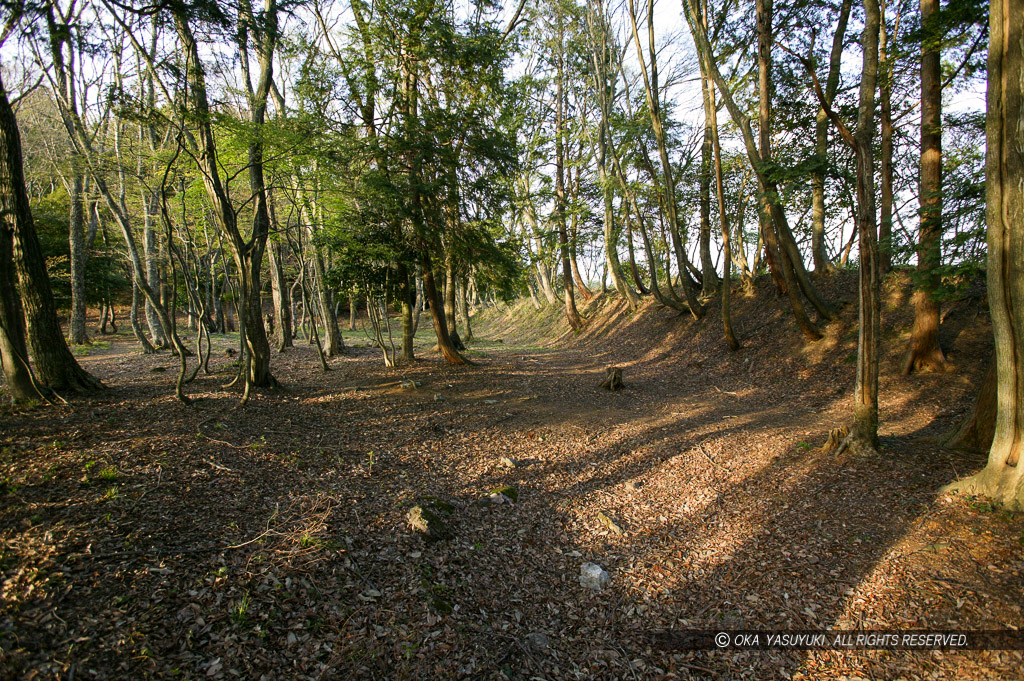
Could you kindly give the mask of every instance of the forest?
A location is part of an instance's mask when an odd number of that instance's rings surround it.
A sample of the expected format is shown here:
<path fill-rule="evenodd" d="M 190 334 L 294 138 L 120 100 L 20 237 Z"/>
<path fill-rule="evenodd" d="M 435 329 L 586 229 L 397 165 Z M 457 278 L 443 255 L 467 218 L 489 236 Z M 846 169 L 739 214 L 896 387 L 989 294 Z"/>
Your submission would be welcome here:
<path fill-rule="evenodd" d="M 1024 465 L 1024 141 L 1024 0 L 471 0 L 0 0 L 0 677 L 15 679 L 435 679 L 1010 679 L 1024 669 Z M 741 645 L 739 633 L 967 633 L 968 645 Z"/>

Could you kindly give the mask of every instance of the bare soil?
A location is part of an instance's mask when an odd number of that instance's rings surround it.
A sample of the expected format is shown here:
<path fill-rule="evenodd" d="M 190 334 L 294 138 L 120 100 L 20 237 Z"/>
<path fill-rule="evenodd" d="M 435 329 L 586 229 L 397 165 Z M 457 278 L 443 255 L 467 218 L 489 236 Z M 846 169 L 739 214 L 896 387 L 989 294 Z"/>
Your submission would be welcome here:
<path fill-rule="evenodd" d="M 564 333 L 557 309 L 537 313 L 527 304 L 478 316 L 471 368 L 449 368 L 420 348 L 421 361 L 392 371 L 384 368 L 377 350 L 353 347 L 321 373 L 314 350 L 304 343 L 272 360 L 283 391 L 258 393 L 241 409 L 237 390 L 220 387 L 231 378 L 230 339 L 218 339 L 212 376 L 201 375 L 188 391 L 198 400 L 191 408 L 173 399 L 174 357 L 139 355 L 130 337 L 109 337 L 80 361 L 110 387 L 104 394 L 58 406 L 0 413 L 0 677 L 15 679 L 342 679 L 346 678 L 677 679 L 1024 679 L 1021 651 L 683 651 L 658 646 L 655 631 L 678 628 L 817 629 L 1003 629 L 1023 626 L 1024 515 L 938 490 L 984 465 L 984 454 L 943 450 L 935 441 L 969 407 L 992 346 L 983 291 L 971 288 L 946 306 L 942 340 L 956 367 L 952 373 L 901 378 L 897 373 L 910 328 L 905 280 L 887 283 L 880 453 L 834 457 L 817 448 L 850 411 L 856 340 L 854 278 L 842 273 L 821 287 L 843 313 L 818 343 L 804 344 L 782 301 L 765 288 L 735 301 L 735 326 L 744 348 L 728 353 L 714 306 L 699 324 L 652 305 L 629 316 L 614 299 L 600 297 L 585 310 L 589 325 L 577 338 Z M 408 509 L 429 496 L 452 503 L 454 539 L 427 544 L 405 522 Z M 611 573 L 611 584 L 596 593 L 580 587 L 580 566 L 589 560 Z M 505 483 L 518 488 L 517 504 L 478 505 L 479 498 Z M 615 393 L 597 388 L 608 365 L 622 366 L 625 389 Z"/>

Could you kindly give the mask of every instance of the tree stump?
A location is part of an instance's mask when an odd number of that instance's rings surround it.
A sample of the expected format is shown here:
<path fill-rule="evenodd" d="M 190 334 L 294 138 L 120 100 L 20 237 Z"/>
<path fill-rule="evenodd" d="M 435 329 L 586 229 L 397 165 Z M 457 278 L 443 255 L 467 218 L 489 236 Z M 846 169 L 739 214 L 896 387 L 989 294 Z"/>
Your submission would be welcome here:
<path fill-rule="evenodd" d="M 849 434 L 849 428 L 846 426 L 841 426 L 830 431 L 827 441 L 822 445 L 820 449 L 825 452 L 828 453 L 836 451 L 845 441 Z"/>
<path fill-rule="evenodd" d="M 617 391 L 623 388 L 622 373 L 622 367 L 607 367 L 605 378 L 599 387 L 612 391 Z"/>

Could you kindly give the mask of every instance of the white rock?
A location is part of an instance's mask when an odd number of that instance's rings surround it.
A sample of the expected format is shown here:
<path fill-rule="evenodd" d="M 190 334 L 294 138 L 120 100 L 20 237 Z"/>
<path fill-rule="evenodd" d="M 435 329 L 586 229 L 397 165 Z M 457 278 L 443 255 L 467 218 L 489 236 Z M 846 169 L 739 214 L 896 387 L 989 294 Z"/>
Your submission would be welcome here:
<path fill-rule="evenodd" d="M 587 562 L 582 565 L 580 569 L 580 582 L 583 587 L 595 590 L 600 590 L 610 582 L 611 578 L 608 572 L 595 563 Z"/>

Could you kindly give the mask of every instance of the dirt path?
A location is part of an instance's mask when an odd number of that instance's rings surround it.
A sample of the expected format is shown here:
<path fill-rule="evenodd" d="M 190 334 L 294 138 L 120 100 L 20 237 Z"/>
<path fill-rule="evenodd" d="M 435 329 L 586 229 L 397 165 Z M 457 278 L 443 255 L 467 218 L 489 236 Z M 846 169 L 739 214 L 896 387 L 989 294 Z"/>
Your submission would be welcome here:
<path fill-rule="evenodd" d="M 228 374 L 200 378 L 191 391 L 204 396 L 191 409 L 173 401 L 171 357 L 135 355 L 125 339 L 82 360 L 112 387 L 106 395 L 54 409 L 3 415 L 0 502 L 2 591 L 0 676 L 15 678 L 580 678 L 1021 678 L 1021 652 L 684 652 L 655 646 L 654 630 L 688 627 L 811 629 L 827 627 L 973 629 L 1021 627 L 1024 519 L 979 502 L 937 495 L 936 490 L 979 461 L 913 441 L 949 406 L 927 398 L 922 383 L 887 393 L 885 447 L 878 457 L 835 459 L 814 449 L 847 407 L 846 389 L 781 363 L 771 369 L 792 380 L 768 380 L 738 359 L 729 371 L 689 372 L 686 358 L 669 366 L 643 352 L 621 357 L 588 349 L 532 350 L 488 346 L 471 369 L 450 369 L 430 360 L 387 372 L 374 351 L 354 349 L 323 375 L 308 345 L 274 358 L 275 371 L 288 388 L 282 394 L 257 394 L 245 409 L 237 408 L 237 393 L 220 388 Z M 404 514 L 426 496 L 451 502 L 454 539 L 429 545 L 409 529 Z M 596 389 L 606 364 L 623 359 L 627 389 L 616 395 Z M 579 586 L 580 565 L 596 562 L 611 574 L 611 585 L 596 593 Z M 480 497 L 502 483 L 516 486 L 519 503 L 480 507 Z M 624 531 L 618 535 L 598 518 L 600 511 Z M 423 382 L 411 391 L 394 383 L 404 379 Z"/>

